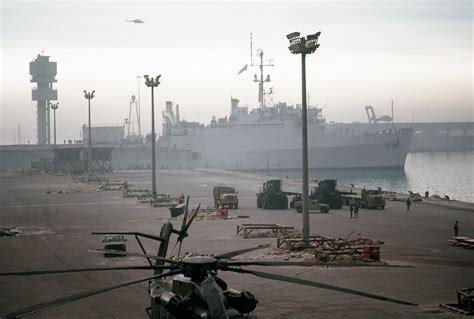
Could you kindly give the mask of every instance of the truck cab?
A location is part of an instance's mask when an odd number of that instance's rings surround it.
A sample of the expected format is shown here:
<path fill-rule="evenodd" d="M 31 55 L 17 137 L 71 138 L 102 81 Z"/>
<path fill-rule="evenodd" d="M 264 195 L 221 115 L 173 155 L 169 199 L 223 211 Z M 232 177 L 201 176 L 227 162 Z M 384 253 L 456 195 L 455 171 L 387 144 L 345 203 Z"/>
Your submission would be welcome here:
<path fill-rule="evenodd" d="M 104 245 L 104 249 L 109 250 L 126 251 L 126 241 L 128 240 L 121 235 L 106 235 L 102 241 Z M 110 253 L 104 253 L 105 258 L 106 257 L 112 257 L 123 256 L 121 255 Z"/>
<path fill-rule="evenodd" d="M 377 189 L 378 190 L 370 190 L 362 189 L 361 194 L 361 207 L 367 208 L 370 209 L 375 209 L 379 208 L 384 209 L 386 203 L 381 190 Z"/>
<path fill-rule="evenodd" d="M 239 200 L 238 199 L 238 191 L 235 190 L 235 188 L 226 186 L 216 186 L 213 190 L 214 204 L 215 208 L 217 208 L 221 206 L 231 208 L 238 209 Z"/>

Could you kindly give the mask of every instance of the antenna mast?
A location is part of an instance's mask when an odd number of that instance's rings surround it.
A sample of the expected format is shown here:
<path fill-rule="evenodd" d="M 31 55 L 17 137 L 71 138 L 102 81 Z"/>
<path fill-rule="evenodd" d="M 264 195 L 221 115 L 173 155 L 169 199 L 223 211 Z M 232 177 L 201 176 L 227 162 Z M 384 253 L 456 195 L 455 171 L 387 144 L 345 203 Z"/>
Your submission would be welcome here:
<path fill-rule="evenodd" d="M 254 34 L 250 33 L 250 56 L 251 66 L 254 66 L 253 61 L 253 41 L 252 37 L 253 35 Z"/>
<path fill-rule="evenodd" d="M 252 33 L 250 33 L 250 38 L 251 60 L 251 66 L 258 66 L 260 69 L 260 80 L 257 75 L 256 73 L 254 76 L 254 82 L 256 82 L 259 84 L 258 99 L 261 109 L 264 109 L 266 105 L 265 104 L 265 97 L 264 82 L 271 82 L 270 76 L 268 73 L 265 79 L 264 78 L 264 67 L 270 66 L 274 66 L 274 64 L 272 64 L 271 60 L 266 64 L 263 63 L 263 57 L 264 53 L 262 49 L 257 49 L 257 54 L 260 58 L 260 64 L 256 65 L 253 64 L 253 42 Z"/>

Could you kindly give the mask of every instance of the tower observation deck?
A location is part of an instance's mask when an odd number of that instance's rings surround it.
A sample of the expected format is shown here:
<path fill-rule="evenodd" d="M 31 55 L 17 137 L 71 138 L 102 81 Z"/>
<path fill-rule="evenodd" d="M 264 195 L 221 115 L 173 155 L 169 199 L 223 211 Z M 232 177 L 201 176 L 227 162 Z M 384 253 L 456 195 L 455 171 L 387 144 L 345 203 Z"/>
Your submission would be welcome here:
<path fill-rule="evenodd" d="M 37 87 L 32 90 L 32 100 L 37 102 L 37 143 L 41 145 L 50 144 L 51 137 L 50 122 L 50 109 L 49 102 L 52 101 L 57 100 L 57 90 L 53 89 L 53 83 L 58 81 L 56 80 L 57 70 L 57 63 L 49 61 L 49 56 L 45 56 L 39 54 L 34 61 L 30 62 L 29 67 L 29 72 L 31 76 L 31 82 L 37 84 Z"/>

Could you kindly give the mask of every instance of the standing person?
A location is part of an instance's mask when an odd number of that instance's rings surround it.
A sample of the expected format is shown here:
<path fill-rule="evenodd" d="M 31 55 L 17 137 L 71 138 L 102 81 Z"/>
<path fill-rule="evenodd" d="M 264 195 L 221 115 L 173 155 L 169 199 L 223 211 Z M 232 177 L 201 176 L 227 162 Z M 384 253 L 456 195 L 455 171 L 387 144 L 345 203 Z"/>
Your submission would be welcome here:
<path fill-rule="evenodd" d="M 354 204 L 352 200 L 351 199 L 350 206 L 350 218 L 353 218 Z"/>
<path fill-rule="evenodd" d="M 453 228 L 454 230 L 454 237 L 457 237 L 458 236 L 459 226 L 458 222 L 457 220 L 454 224 Z"/>
<path fill-rule="evenodd" d="M 178 199 L 178 204 L 183 204 L 185 200 L 185 197 L 183 192 Z"/>
<path fill-rule="evenodd" d="M 359 203 L 356 203 L 354 209 L 354 216 L 355 218 L 359 218 Z"/>
<path fill-rule="evenodd" d="M 407 212 L 408 211 L 410 210 L 411 202 L 410 197 L 408 197 L 406 201 Z"/>

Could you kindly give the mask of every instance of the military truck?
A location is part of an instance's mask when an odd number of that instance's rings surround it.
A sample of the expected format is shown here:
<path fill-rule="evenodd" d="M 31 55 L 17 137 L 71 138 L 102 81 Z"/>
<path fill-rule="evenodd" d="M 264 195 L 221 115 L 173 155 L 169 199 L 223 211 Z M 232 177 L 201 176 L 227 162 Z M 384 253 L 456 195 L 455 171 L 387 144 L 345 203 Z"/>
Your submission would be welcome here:
<path fill-rule="evenodd" d="M 257 194 L 257 207 L 267 209 L 288 209 L 288 200 L 287 193 L 282 190 L 282 180 L 270 180 L 265 182 Z"/>
<path fill-rule="evenodd" d="M 366 189 L 362 189 L 361 191 L 360 204 L 361 207 L 371 209 L 376 209 L 380 207 L 383 211 L 386 203 L 382 193 L 381 189 L 370 190 Z"/>
<path fill-rule="evenodd" d="M 309 203 L 310 204 L 309 211 L 311 213 L 313 212 L 328 213 L 330 209 L 330 205 L 320 203 L 318 200 L 310 200 Z M 298 213 L 303 213 L 302 202 L 301 196 L 299 201 L 294 202 L 293 207 L 294 208 L 295 208 Z"/>
<path fill-rule="evenodd" d="M 217 208 L 221 206 L 226 207 L 230 209 L 238 209 L 239 200 L 238 199 L 238 193 L 235 189 L 235 188 L 227 186 L 215 186 L 213 189 L 214 204 L 215 208 Z"/>
<path fill-rule="evenodd" d="M 122 235 L 106 235 L 102 241 L 104 245 L 104 249 L 107 250 L 126 251 L 126 243 L 127 239 Z M 107 253 L 107 252 L 103 254 L 106 257 L 115 257 L 126 256 L 112 253 Z"/>

